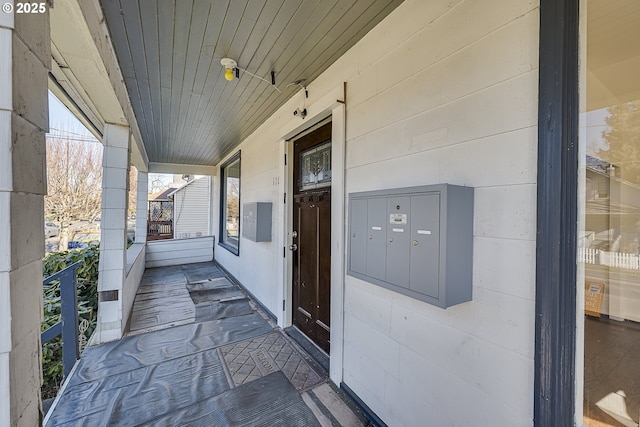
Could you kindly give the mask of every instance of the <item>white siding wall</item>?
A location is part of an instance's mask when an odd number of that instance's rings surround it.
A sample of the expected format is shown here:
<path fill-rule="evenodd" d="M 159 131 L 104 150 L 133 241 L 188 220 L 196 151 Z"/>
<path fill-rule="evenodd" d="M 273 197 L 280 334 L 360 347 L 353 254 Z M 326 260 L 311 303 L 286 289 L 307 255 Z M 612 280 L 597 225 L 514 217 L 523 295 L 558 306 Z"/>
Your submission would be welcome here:
<path fill-rule="evenodd" d="M 344 276 L 344 345 L 343 380 L 385 423 L 395 426 L 525 426 L 533 424 L 535 251 L 538 48 L 538 2 L 505 0 L 482 2 L 407 0 L 328 70 L 309 86 L 309 106 L 345 80 L 347 84 L 346 111 L 346 194 L 359 191 L 441 183 L 475 186 L 474 227 L 473 301 L 443 310 L 348 276 Z M 277 178 L 285 180 L 280 144 L 300 97 L 296 97 L 242 144 L 242 201 L 273 201 L 275 213 L 282 202 Z M 241 238 L 239 258 L 216 246 L 216 259 L 278 315 L 282 315 L 276 296 L 283 286 L 276 271 L 282 260 L 282 242 L 256 243 Z M 274 216 L 274 236 L 283 235 L 282 222 Z M 217 215 L 219 202 L 213 202 Z"/>
<path fill-rule="evenodd" d="M 213 247 L 214 241 L 213 237 L 202 237 L 198 238 L 162 240 L 151 241 L 146 243 L 145 268 L 151 268 L 165 266 L 177 265 L 213 261 Z"/>
<path fill-rule="evenodd" d="M 201 177 L 188 185 L 183 187 L 174 193 L 174 237 L 178 239 L 185 238 L 206 236 L 212 234 L 209 232 L 210 188 L 210 177 Z"/>
<path fill-rule="evenodd" d="M 272 202 L 274 211 L 272 213 L 272 241 L 259 243 L 240 237 L 240 250 L 241 256 L 237 257 L 222 247 L 216 245 L 215 258 L 258 298 L 273 314 L 278 315 L 277 290 L 280 285 L 277 281 L 277 264 L 282 262 L 282 246 L 278 245 L 276 235 L 280 232 L 277 217 L 277 205 L 282 202 L 276 178 L 284 172 L 279 167 L 280 163 L 279 150 L 280 126 L 277 124 L 272 127 L 262 127 L 267 133 L 256 132 L 240 146 L 241 151 L 241 207 L 240 218 L 242 218 L 242 204 L 249 202 Z M 217 179 L 214 191 L 215 199 L 213 205 L 214 214 L 218 219 L 220 211 L 220 196 L 219 179 Z M 219 225 L 219 220 L 215 219 L 214 224 Z M 275 123 L 282 123 L 274 117 Z"/>
<path fill-rule="evenodd" d="M 122 332 L 124 333 L 127 326 L 138 288 L 145 270 L 146 256 L 146 244 L 144 243 L 135 243 L 127 249 L 127 256 L 126 275 L 125 282 L 122 294 L 122 307 L 123 317 Z"/>
<path fill-rule="evenodd" d="M 47 86 L 47 73 L 51 66 L 49 11 L 48 6 L 45 14 L 27 16 L 22 14 L 0 13 L 0 426 L 38 426 L 41 413 L 40 388 L 42 381 L 41 362 L 40 326 L 42 319 L 42 267 L 44 231 L 42 226 L 44 206 L 43 197 L 47 191 L 45 133 L 48 129 Z"/>

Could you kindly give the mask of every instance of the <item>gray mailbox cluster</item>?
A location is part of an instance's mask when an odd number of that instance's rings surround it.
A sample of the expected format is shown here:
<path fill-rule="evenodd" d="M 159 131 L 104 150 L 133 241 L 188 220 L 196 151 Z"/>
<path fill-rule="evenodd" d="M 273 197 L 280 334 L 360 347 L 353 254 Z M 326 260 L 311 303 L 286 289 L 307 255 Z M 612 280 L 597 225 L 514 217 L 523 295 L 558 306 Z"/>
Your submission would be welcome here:
<path fill-rule="evenodd" d="M 471 300 L 472 292 L 473 212 L 473 188 L 443 184 L 349 194 L 349 231 L 348 274 L 366 281 L 398 292 L 443 308 Z"/>
<path fill-rule="evenodd" d="M 255 242 L 267 242 L 271 241 L 272 219 L 272 202 L 253 202 L 243 204 L 242 236 Z"/>

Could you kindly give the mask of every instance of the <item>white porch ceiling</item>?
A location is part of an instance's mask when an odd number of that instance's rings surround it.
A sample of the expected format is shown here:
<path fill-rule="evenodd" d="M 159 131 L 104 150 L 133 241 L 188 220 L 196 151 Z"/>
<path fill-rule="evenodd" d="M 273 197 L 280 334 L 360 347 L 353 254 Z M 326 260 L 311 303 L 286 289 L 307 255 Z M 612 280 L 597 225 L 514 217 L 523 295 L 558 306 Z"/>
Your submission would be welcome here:
<path fill-rule="evenodd" d="M 607 0 L 590 0 L 587 9 L 587 41 L 586 45 L 587 55 L 587 111 L 593 110 L 640 99 L 640 42 L 640 24 L 640 3 L 636 0 L 618 0 L 614 2 Z"/>
<path fill-rule="evenodd" d="M 402 0 L 179 0 L 100 0 L 105 18 L 150 162 L 198 165 L 214 165 L 261 124 L 301 88 L 296 85 L 286 86 L 297 80 L 306 79 L 305 85 L 311 82 L 402 2 Z M 219 60 L 224 57 L 235 59 L 239 67 L 269 80 L 272 69 L 276 74 L 276 83 L 282 94 L 268 84 L 241 71 L 240 78 L 227 83 Z"/>

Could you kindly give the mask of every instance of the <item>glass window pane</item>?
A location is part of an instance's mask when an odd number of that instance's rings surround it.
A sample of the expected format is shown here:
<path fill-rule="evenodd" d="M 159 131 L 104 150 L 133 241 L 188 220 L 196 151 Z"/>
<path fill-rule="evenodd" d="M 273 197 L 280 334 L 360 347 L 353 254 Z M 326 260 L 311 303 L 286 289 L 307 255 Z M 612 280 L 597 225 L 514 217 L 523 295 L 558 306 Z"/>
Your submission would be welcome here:
<path fill-rule="evenodd" d="M 640 418 L 640 134 L 640 20 L 640 1 L 587 0 L 585 13 L 586 31 L 582 31 L 581 44 L 586 47 L 586 57 L 581 62 L 587 68 L 582 70 L 581 103 L 585 108 L 580 117 L 583 190 L 579 196 L 581 216 L 579 231 L 579 293 L 584 292 L 584 306 L 579 308 L 584 314 L 584 377 L 583 422 L 588 426 L 637 426 Z"/>
<path fill-rule="evenodd" d="M 300 155 L 300 191 L 304 191 L 312 189 L 326 187 L 331 185 L 331 178 L 332 174 L 331 163 L 331 142 L 304 151 Z"/>
<path fill-rule="evenodd" d="M 227 240 L 233 240 L 237 241 L 238 237 L 239 221 L 239 195 L 240 197 L 239 188 L 240 181 L 239 174 L 239 162 L 236 162 L 228 167 L 226 179 L 226 232 Z"/>
<path fill-rule="evenodd" d="M 222 203 L 221 208 L 221 243 L 227 248 L 238 255 L 239 243 L 240 215 L 240 158 L 238 154 L 229 162 L 221 167 L 222 188 L 221 191 L 222 195 L 221 199 Z"/>

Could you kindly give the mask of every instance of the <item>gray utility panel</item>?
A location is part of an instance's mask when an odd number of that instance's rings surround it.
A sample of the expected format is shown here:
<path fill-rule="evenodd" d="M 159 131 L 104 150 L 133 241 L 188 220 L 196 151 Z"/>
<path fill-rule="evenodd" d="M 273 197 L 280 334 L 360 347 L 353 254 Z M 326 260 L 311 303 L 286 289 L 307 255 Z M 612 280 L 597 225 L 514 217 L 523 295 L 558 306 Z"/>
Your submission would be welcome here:
<path fill-rule="evenodd" d="M 272 221 L 272 202 L 253 202 L 243 204 L 242 236 L 255 242 L 267 242 L 271 241 Z"/>
<path fill-rule="evenodd" d="M 348 274 L 366 281 L 429 303 L 444 308 L 471 300 L 472 294 L 473 212 L 473 188 L 443 184 L 435 185 L 355 193 L 349 194 L 349 229 Z"/>

